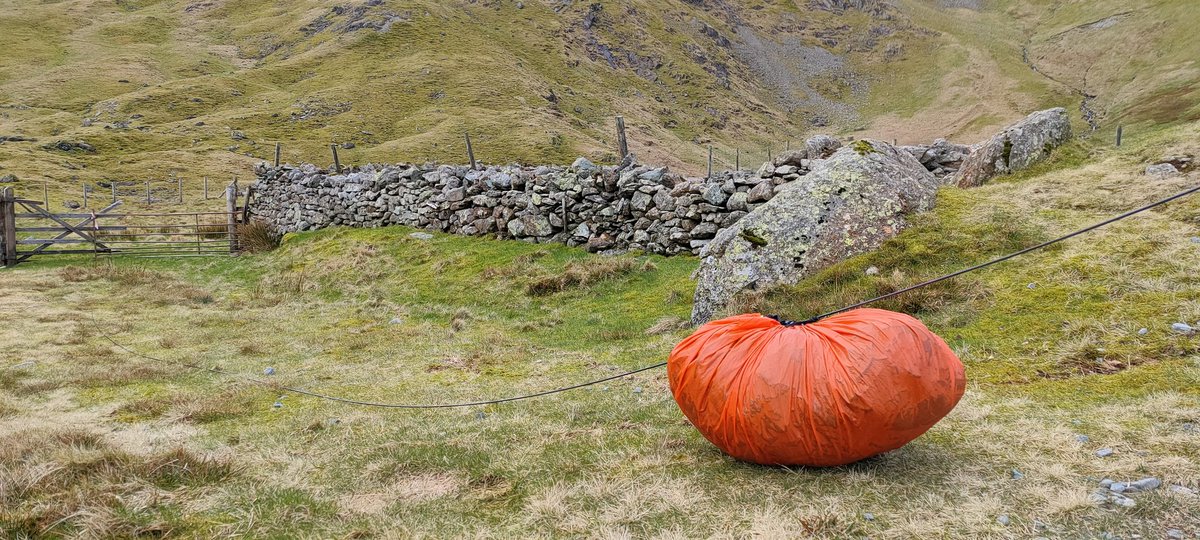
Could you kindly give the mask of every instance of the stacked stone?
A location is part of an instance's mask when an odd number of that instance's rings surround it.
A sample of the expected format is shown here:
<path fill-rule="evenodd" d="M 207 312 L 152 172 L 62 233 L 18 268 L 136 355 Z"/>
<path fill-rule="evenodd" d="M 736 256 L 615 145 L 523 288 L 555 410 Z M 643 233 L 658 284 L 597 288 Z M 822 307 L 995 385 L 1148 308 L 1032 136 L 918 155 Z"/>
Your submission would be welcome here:
<path fill-rule="evenodd" d="M 905 146 L 899 147 L 910 153 L 915 158 L 929 171 L 937 177 L 942 178 L 956 173 L 962 165 L 964 161 L 972 152 L 972 148 L 966 145 L 951 143 L 940 137 L 930 145 L 919 145 Z"/>
<path fill-rule="evenodd" d="M 727 171 L 710 178 L 685 178 L 660 166 L 600 167 L 580 157 L 572 166 L 504 166 L 475 170 L 461 166 L 427 164 L 367 165 L 337 175 L 311 165 L 272 167 L 260 164 L 250 213 L 279 232 L 303 231 L 332 226 L 371 227 L 403 225 L 471 236 L 488 236 L 538 243 L 555 242 L 587 247 L 590 251 L 641 250 L 658 254 L 697 253 L 719 232 L 774 196 L 782 186 L 807 172 L 803 163 L 770 168 L 769 175 Z"/>

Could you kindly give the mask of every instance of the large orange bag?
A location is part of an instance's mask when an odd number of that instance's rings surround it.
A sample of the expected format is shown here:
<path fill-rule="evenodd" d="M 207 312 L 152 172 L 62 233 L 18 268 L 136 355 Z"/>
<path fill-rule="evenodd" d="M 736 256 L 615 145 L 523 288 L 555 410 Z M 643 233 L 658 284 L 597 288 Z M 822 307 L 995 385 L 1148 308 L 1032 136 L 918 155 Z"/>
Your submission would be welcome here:
<path fill-rule="evenodd" d="M 956 406 L 965 389 L 964 366 L 942 339 L 909 315 L 876 309 L 857 309 L 809 324 L 786 326 L 774 319 L 756 314 L 742 315 L 710 322 L 675 347 L 667 363 L 671 391 L 684 414 L 708 440 L 736 459 L 768 465 L 839 466 L 899 448 L 927 431 Z"/>

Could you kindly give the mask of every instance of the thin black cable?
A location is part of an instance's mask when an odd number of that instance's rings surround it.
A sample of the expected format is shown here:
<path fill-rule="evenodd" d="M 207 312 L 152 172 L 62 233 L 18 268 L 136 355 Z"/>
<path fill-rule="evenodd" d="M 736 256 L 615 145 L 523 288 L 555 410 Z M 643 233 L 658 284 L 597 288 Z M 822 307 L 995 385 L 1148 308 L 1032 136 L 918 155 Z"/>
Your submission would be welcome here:
<path fill-rule="evenodd" d="M 962 270 L 923 282 L 864 301 L 819 315 L 801 322 L 800 324 L 806 324 L 818 321 L 824 318 L 927 286 L 996 264 L 1068 239 L 1165 204 L 1194 193 L 1200 190 L 1200 185 L 1166 198 L 1116 216 L 1095 224 L 1059 237 Z"/>
<path fill-rule="evenodd" d="M 403 409 L 428 409 L 457 408 L 505 403 L 545 396 L 594 385 L 665 366 L 668 362 L 663 362 L 595 380 L 536 393 L 489 400 L 446 404 L 401 404 L 364 401 L 324 394 L 271 382 L 256 377 L 242 376 L 216 368 L 185 362 L 175 362 L 188 367 L 240 378 L 272 388 L 335 402 L 354 405 L 382 408 Z M 1174 195 L 1065 235 L 980 264 L 848 306 L 799 322 L 772 317 L 789 326 L 812 323 L 829 316 L 847 311 L 990 266 L 1071 238 L 1162 205 L 1200 191 L 1200 185 Z M 163 359 L 135 351 L 117 342 L 102 330 L 93 314 L 92 320 L 101 336 L 116 347 L 138 357 L 159 362 L 170 362 Z"/>
<path fill-rule="evenodd" d="M 235 374 L 216 367 L 210 367 L 184 361 L 177 361 L 176 364 L 191 368 L 243 379 L 258 384 L 280 390 L 340 403 L 381 408 L 404 409 L 425 409 L 458 408 L 496 404 L 535 398 L 594 385 L 665 366 L 664 362 L 640 368 L 599 379 L 564 387 L 529 394 L 489 400 L 444 404 L 403 404 L 363 401 L 320 393 L 296 387 L 281 384 L 255 377 Z M 103 331 L 93 313 L 92 320 L 99 334 L 112 345 L 132 355 L 156 362 L 173 363 L 167 360 L 135 351 L 119 343 Z"/>

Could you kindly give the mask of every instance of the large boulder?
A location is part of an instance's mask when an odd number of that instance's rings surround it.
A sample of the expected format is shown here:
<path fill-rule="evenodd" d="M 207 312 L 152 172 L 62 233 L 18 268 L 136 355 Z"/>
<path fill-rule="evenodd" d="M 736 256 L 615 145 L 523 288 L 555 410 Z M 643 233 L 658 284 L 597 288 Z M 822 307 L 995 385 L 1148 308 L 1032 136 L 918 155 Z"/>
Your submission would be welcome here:
<path fill-rule="evenodd" d="M 808 175 L 786 185 L 770 200 L 718 234 L 700 253 L 702 263 L 696 274 L 697 280 L 692 318 L 696 325 L 708 321 L 740 291 L 794 283 L 803 277 L 846 258 L 875 249 L 906 226 L 905 214 L 932 208 L 939 183 L 909 152 L 883 142 L 863 140 L 839 150 Z"/>
<path fill-rule="evenodd" d="M 1071 126 L 1066 110 L 1062 108 L 1054 108 L 1033 113 L 1023 120 L 1009 127 L 982 144 L 964 160 L 958 172 L 951 178 L 951 182 L 961 187 L 972 187 L 981 185 L 993 177 L 1021 170 L 1048 156 L 1052 150 L 1071 138 Z"/>

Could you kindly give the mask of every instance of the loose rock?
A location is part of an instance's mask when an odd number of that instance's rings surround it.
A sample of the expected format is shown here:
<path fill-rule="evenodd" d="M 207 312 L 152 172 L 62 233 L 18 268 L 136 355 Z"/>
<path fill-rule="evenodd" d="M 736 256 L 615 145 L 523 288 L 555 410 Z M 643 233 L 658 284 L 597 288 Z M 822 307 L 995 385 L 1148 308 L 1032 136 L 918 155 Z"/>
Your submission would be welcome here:
<path fill-rule="evenodd" d="M 1131 492 L 1139 492 L 1155 490 L 1162 486 L 1162 482 L 1158 478 L 1152 477 L 1148 477 L 1126 484 L 1126 491 Z"/>
<path fill-rule="evenodd" d="M 1161 163 L 1147 166 L 1144 172 L 1147 176 L 1164 177 L 1176 176 L 1180 172 L 1170 163 Z"/>

